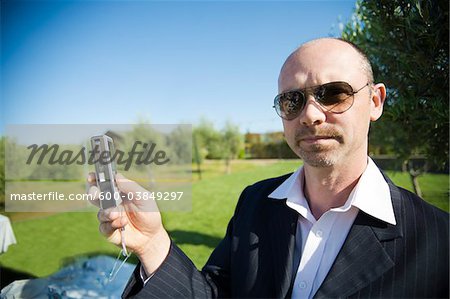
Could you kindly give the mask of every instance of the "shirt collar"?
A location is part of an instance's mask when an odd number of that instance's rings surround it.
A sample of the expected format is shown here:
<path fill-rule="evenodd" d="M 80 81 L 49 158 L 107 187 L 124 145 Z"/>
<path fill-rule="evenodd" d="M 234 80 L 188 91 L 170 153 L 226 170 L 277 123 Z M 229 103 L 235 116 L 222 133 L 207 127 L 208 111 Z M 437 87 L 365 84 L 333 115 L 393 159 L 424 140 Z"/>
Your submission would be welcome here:
<path fill-rule="evenodd" d="M 276 189 L 271 193 L 268 197 L 276 199 L 286 199 L 286 205 L 295 210 L 303 217 L 313 224 L 316 220 L 311 212 L 306 198 L 303 192 L 304 176 L 304 172 L 303 167 L 300 167 Z"/>
<path fill-rule="evenodd" d="M 395 225 L 396 222 L 391 199 L 389 187 L 380 171 L 369 156 L 366 169 L 360 178 L 357 184 L 352 191 L 344 206 L 332 210 L 348 210 L 350 206 L 354 206 L 372 216 L 385 222 Z M 275 199 L 287 199 L 287 205 L 296 210 L 304 217 L 310 220 L 314 219 L 310 211 L 308 203 L 303 192 L 304 174 L 303 167 L 300 167 L 267 197 Z"/>
<path fill-rule="evenodd" d="M 372 216 L 395 226 L 396 222 L 389 187 L 382 174 L 371 158 L 369 158 L 368 165 L 366 169 L 354 189 L 354 196 L 353 205 L 359 208 L 359 209 Z"/>

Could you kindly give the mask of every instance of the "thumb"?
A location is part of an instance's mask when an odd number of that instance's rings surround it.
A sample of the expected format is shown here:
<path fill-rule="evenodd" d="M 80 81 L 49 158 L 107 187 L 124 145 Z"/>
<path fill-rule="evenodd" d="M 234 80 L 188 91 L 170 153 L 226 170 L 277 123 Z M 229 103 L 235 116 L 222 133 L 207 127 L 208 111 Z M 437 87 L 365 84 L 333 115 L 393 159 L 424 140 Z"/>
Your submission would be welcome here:
<path fill-rule="evenodd" d="M 127 212 L 157 212 L 159 211 L 158 207 L 156 203 L 153 199 L 154 197 L 149 195 L 153 194 L 153 191 L 148 191 L 137 183 L 133 181 L 128 179 L 118 172 L 116 175 L 116 182 L 118 187 L 121 192 L 126 194 L 125 198 L 129 200 L 124 202 Z M 132 201 L 133 205 L 129 205 Z"/>
<path fill-rule="evenodd" d="M 146 192 L 146 190 L 134 181 L 128 179 L 118 172 L 115 179 L 118 187 L 120 191 L 125 193 L 136 192 Z"/>

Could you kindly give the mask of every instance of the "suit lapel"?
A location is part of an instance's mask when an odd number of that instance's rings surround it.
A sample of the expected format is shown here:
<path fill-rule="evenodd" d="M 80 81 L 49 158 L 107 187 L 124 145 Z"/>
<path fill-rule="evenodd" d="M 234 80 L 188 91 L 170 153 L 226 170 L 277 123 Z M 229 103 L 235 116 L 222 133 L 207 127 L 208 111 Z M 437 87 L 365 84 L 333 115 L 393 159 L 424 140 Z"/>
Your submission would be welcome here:
<path fill-rule="evenodd" d="M 275 200 L 269 199 L 269 205 L 270 217 L 268 223 L 268 227 L 269 239 L 271 244 L 274 275 L 274 285 L 276 289 L 275 297 L 279 298 L 283 298 L 287 297 L 292 283 L 292 271 L 294 255 L 296 226 L 298 217 L 298 213 L 287 206 L 285 200 Z"/>
<path fill-rule="evenodd" d="M 402 237 L 401 213 L 401 205 L 400 194 L 398 188 L 388 181 L 390 189 L 392 202 L 397 223 L 395 226 L 378 220 L 360 211 L 336 259 L 327 276 L 314 297 L 317 298 L 346 297 L 355 293 L 368 285 L 394 266 L 394 263 L 390 257 L 384 249 L 383 242 L 389 242 L 398 237 Z"/>

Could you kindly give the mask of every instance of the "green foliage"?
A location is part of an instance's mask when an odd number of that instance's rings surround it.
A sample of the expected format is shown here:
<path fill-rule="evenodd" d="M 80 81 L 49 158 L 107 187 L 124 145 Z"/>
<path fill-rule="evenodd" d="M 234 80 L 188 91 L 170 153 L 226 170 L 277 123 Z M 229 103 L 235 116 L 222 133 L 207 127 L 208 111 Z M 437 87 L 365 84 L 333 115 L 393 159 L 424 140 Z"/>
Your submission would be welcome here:
<path fill-rule="evenodd" d="M 221 131 L 222 138 L 221 138 L 223 146 L 222 147 L 222 157 L 226 159 L 235 159 L 238 155 L 243 146 L 243 138 L 239 131 L 238 126 L 231 123 L 232 122 L 227 122 L 224 129 Z"/>
<path fill-rule="evenodd" d="M 44 144 L 38 144 L 35 150 L 22 144 L 18 144 L 14 139 L 3 137 L 4 144 L 2 146 L 3 154 L 8 156 L 6 161 L 4 156 L 1 163 L 4 165 L 4 174 L 3 181 L 6 177 L 10 180 L 77 180 L 83 175 L 83 166 L 76 163 L 66 164 L 68 160 L 74 160 L 82 147 L 80 145 L 66 144 L 49 144 L 46 151 L 43 146 L 48 146 Z M 80 158 L 75 160 L 80 160 Z"/>
<path fill-rule="evenodd" d="M 213 123 L 206 119 L 201 119 L 199 125 L 195 127 L 193 133 L 197 143 L 201 160 L 206 159 L 228 159 L 226 160 L 237 158 L 239 153 L 243 147 L 243 138 L 239 131 L 238 126 L 228 121 L 222 130 L 216 130 Z"/>
<path fill-rule="evenodd" d="M 171 163 L 180 164 L 190 164 L 193 156 L 191 152 L 192 146 L 192 132 L 191 128 L 185 125 L 178 125 L 175 129 L 166 136 L 166 143 L 169 151 L 168 155 L 171 159 Z"/>
<path fill-rule="evenodd" d="M 259 159 L 294 159 L 299 157 L 293 152 L 285 141 L 279 141 L 277 142 L 251 143 L 248 150 L 251 157 Z"/>
<path fill-rule="evenodd" d="M 29 157 L 30 151 L 23 145 L 18 144 L 14 139 L 7 137 L 3 137 L 4 145 L 4 156 L 9 158 L 3 162 L 5 167 L 5 178 L 8 177 L 8 179 L 21 179 L 28 178 L 34 170 L 36 168 L 35 164 L 28 165 L 25 163 Z"/>
<path fill-rule="evenodd" d="M 165 144 L 163 135 L 150 125 L 148 121 L 140 120 L 137 124 L 133 125 L 132 129 L 124 135 L 122 140 L 115 140 L 115 147 L 125 152 L 130 152 L 136 141 L 141 142 L 138 147 L 139 150 L 141 150 L 144 143 L 150 144 L 154 143 L 158 149 L 161 149 Z M 139 164 L 134 163 L 133 168 L 138 171 L 151 173 L 154 169 L 156 165 L 150 164 L 147 165 L 143 164 L 137 165 Z M 122 172 L 124 165 L 118 165 L 118 170 Z"/>
<path fill-rule="evenodd" d="M 343 39 L 354 42 L 367 54 L 372 64 L 376 80 L 385 83 L 388 88 L 388 94 L 383 121 L 374 124 L 371 136 L 371 144 L 384 146 L 405 160 L 416 154 L 424 154 L 433 162 L 443 166 L 448 161 L 449 149 L 449 109 L 448 100 L 449 96 L 448 65 L 449 33 L 448 0 L 417 0 L 413 1 L 399 0 L 364 1 L 358 0 L 352 20 L 345 26 L 342 35 Z"/>
<path fill-rule="evenodd" d="M 210 121 L 204 118 L 200 120 L 199 125 L 194 128 L 194 133 L 199 151 L 200 160 L 207 159 L 221 159 L 221 151 L 220 147 L 221 137 L 219 132 L 214 128 L 214 124 Z"/>

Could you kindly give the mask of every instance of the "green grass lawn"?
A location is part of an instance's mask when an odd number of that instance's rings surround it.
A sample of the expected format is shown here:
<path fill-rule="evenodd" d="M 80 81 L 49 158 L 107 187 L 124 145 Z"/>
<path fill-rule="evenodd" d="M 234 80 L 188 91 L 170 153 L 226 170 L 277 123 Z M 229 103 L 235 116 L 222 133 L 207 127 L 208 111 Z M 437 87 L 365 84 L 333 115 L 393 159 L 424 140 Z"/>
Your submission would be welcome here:
<path fill-rule="evenodd" d="M 206 261 L 210 253 L 224 235 L 228 221 L 233 213 L 236 202 L 242 189 L 256 181 L 294 171 L 299 165 L 299 161 L 271 161 L 237 161 L 232 164 L 232 175 L 224 175 L 225 169 L 223 162 L 208 161 L 204 166 L 203 179 L 198 181 L 196 174 L 193 174 L 194 183 L 192 189 L 192 210 L 188 212 L 167 212 L 163 213 L 164 224 L 175 241 L 192 259 L 197 266 L 201 267 Z M 21 272 L 25 272 L 38 277 L 46 276 L 55 272 L 75 257 L 102 254 L 116 256 L 119 249 L 107 242 L 98 232 L 98 225 L 95 213 L 87 213 L 76 212 L 50 215 L 44 214 L 39 218 L 25 219 L 35 215 L 31 213 L 25 214 L 9 214 L 13 221 L 13 227 L 18 243 L 10 247 L 8 251 L 0 256 L 0 262 L 1 266 Z M 449 175 L 426 174 L 419 179 L 425 199 L 444 210 L 448 211 Z M 388 172 L 392 180 L 399 185 L 411 190 L 412 186 L 406 173 Z"/>

